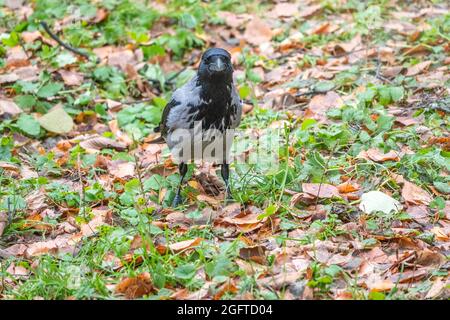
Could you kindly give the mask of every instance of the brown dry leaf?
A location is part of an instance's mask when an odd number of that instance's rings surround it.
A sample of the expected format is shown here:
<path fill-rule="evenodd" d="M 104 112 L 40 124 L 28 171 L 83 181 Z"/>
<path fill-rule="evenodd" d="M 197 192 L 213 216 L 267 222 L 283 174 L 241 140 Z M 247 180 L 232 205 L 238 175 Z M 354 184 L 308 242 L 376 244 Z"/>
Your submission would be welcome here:
<path fill-rule="evenodd" d="M 5 252 L 10 255 L 15 256 L 23 256 L 25 253 L 28 247 L 26 245 L 22 244 L 15 244 L 11 246 L 4 249 Z"/>
<path fill-rule="evenodd" d="M 13 73 L 8 73 L 10 74 L 1 74 L 0 77 L 0 84 L 9 83 L 15 82 L 15 81 L 19 80 L 19 76 L 17 74 Z"/>
<path fill-rule="evenodd" d="M 94 208 L 96 209 L 92 209 L 92 214 L 95 216 L 86 224 L 81 225 L 81 232 L 82 236 L 88 237 L 96 233 L 98 228 L 106 224 L 111 218 L 112 211 L 108 208 Z"/>
<path fill-rule="evenodd" d="M 44 254 L 56 254 L 66 252 L 73 253 L 75 249 L 75 242 L 71 240 L 71 235 L 59 235 L 55 239 L 44 241 L 36 242 L 28 245 L 27 249 L 24 253 L 26 257 L 30 258 L 31 257 L 38 256 Z"/>
<path fill-rule="evenodd" d="M 48 206 L 45 201 L 46 201 L 46 195 L 45 190 L 39 189 L 27 195 L 25 199 L 27 204 L 27 210 L 31 211 L 32 213 L 39 212 L 40 212 L 47 208 Z"/>
<path fill-rule="evenodd" d="M 22 7 L 24 3 L 24 0 L 6 0 L 2 3 L 4 3 L 4 5 L 10 9 L 15 10 L 13 9 L 18 9 Z"/>
<path fill-rule="evenodd" d="M 36 40 L 43 37 L 39 30 L 38 32 L 36 29 L 36 31 L 28 32 L 26 31 L 21 33 L 21 36 L 24 42 L 27 43 L 32 43 Z"/>
<path fill-rule="evenodd" d="M 233 294 L 239 291 L 238 290 L 238 289 L 234 283 L 234 281 L 227 281 L 219 288 L 217 293 L 214 295 L 213 299 L 216 300 L 220 300 L 223 295 L 227 293 L 231 293 Z"/>
<path fill-rule="evenodd" d="M 423 205 L 418 206 L 414 205 L 415 206 L 408 206 L 406 212 L 415 220 L 420 223 L 424 224 L 428 223 L 428 222 L 430 218 L 428 210 L 428 207 Z"/>
<path fill-rule="evenodd" d="M 388 78 L 392 78 L 398 75 L 404 71 L 406 69 L 402 66 L 394 66 L 392 67 L 388 67 L 384 68 L 383 67 L 381 72 L 384 77 Z"/>
<path fill-rule="evenodd" d="M 334 51 L 339 54 L 343 52 L 345 53 L 349 53 L 356 49 L 357 47 L 361 45 L 361 37 L 362 36 L 358 35 L 351 40 L 349 42 L 336 44 L 334 48 Z"/>
<path fill-rule="evenodd" d="M 133 140 L 124 132 L 119 128 L 118 122 L 115 118 L 114 120 L 112 120 L 108 123 L 112 133 L 116 136 L 118 140 L 122 142 L 127 146 L 131 145 L 133 142 Z"/>
<path fill-rule="evenodd" d="M 399 153 L 393 150 L 392 150 L 387 153 L 382 153 L 379 149 L 373 148 L 366 150 L 366 153 L 369 159 L 376 162 L 392 161 L 396 161 L 400 160 Z"/>
<path fill-rule="evenodd" d="M 100 8 L 98 9 L 97 10 L 96 15 L 94 19 L 92 21 L 94 24 L 99 23 L 103 21 L 108 17 L 109 13 L 105 8 Z"/>
<path fill-rule="evenodd" d="M 253 206 L 249 206 L 244 212 L 239 212 L 236 216 L 232 217 L 225 217 L 223 220 L 226 222 L 233 224 L 240 225 L 253 224 L 257 224 L 266 220 L 265 218 L 261 220 L 257 217 L 264 212 L 258 208 Z"/>
<path fill-rule="evenodd" d="M 255 46 L 258 46 L 263 43 L 271 41 L 272 35 L 272 28 L 265 22 L 258 17 L 254 17 L 247 25 L 244 34 L 244 39 L 249 43 Z"/>
<path fill-rule="evenodd" d="M 16 103 L 11 100 L 0 99 L 0 116 L 4 114 L 5 114 L 11 117 L 14 117 L 21 113 L 22 113 L 22 109 L 18 107 Z"/>
<path fill-rule="evenodd" d="M 240 248 L 239 252 L 239 256 L 243 259 L 247 260 L 251 260 L 262 265 L 266 263 L 265 253 L 266 249 L 266 247 L 259 245 L 256 246 Z"/>
<path fill-rule="evenodd" d="M 104 149 L 114 149 L 118 151 L 122 151 L 126 150 L 126 146 L 124 143 L 118 142 L 109 138 L 97 135 L 97 136 L 92 137 L 83 141 L 79 144 L 82 148 L 89 152 L 97 152 Z"/>
<path fill-rule="evenodd" d="M 326 22 L 322 24 L 315 28 L 311 31 L 311 34 L 324 34 L 329 32 L 331 26 L 329 22 Z"/>
<path fill-rule="evenodd" d="M 232 28 L 238 28 L 246 22 L 251 19 L 252 19 L 252 16 L 248 14 L 236 14 L 231 12 L 225 11 L 218 11 L 218 16 L 223 19 L 224 19 L 226 25 Z"/>
<path fill-rule="evenodd" d="M 395 285 L 392 280 L 386 279 L 384 280 L 380 280 L 369 283 L 367 283 L 367 287 L 372 291 L 377 292 L 386 292 L 391 290 Z"/>
<path fill-rule="evenodd" d="M 308 105 L 308 110 L 312 113 L 311 117 L 322 122 L 327 120 L 326 112 L 332 108 L 340 108 L 344 103 L 341 97 L 334 91 L 329 91 L 325 95 L 321 94 L 314 96 L 311 100 Z"/>
<path fill-rule="evenodd" d="M 429 67 L 432 63 L 432 61 L 425 61 L 417 64 L 408 68 L 406 74 L 406 76 L 414 76 L 421 73 Z"/>
<path fill-rule="evenodd" d="M 27 55 L 20 45 L 15 47 L 11 48 L 7 50 L 6 66 L 9 68 L 13 68 L 22 67 L 30 65 L 30 62 Z"/>
<path fill-rule="evenodd" d="M 125 72 L 126 71 L 126 67 L 128 64 L 131 65 L 136 65 L 138 62 L 137 58 L 135 54 L 132 50 L 126 49 L 120 49 L 116 51 L 114 51 L 108 55 L 108 63 L 110 66 L 114 66 L 119 68 L 123 71 Z"/>
<path fill-rule="evenodd" d="M 444 290 L 447 284 L 447 283 L 440 277 L 436 279 L 428 292 L 425 297 L 425 299 L 431 299 L 439 296 Z"/>
<path fill-rule="evenodd" d="M 291 17 L 295 15 L 298 15 L 299 11 L 298 8 L 298 4 L 294 3 L 277 3 L 274 7 L 268 14 L 268 16 L 273 17 Z"/>
<path fill-rule="evenodd" d="M 134 176 L 135 172 L 135 163 L 129 162 L 122 160 L 113 160 L 115 161 L 110 161 L 107 166 L 108 166 L 108 170 L 110 174 L 116 177 L 121 178 L 131 177 Z"/>
<path fill-rule="evenodd" d="M 176 253 L 198 246 L 203 240 L 203 238 L 194 238 L 196 239 L 182 241 L 180 242 L 174 243 L 168 246 L 169 249 Z"/>
<path fill-rule="evenodd" d="M 402 194 L 402 197 L 406 203 L 414 205 L 429 205 L 432 200 L 433 200 L 431 196 L 425 190 L 414 184 L 405 180 L 404 183 L 401 194 Z"/>
<path fill-rule="evenodd" d="M 421 266 L 426 267 L 433 267 L 438 268 L 442 266 L 445 262 L 446 260 L 445 256 L 438 252 L 433 251 L 428 249 L 423 249 L 425 250 L 418 251 L 416 252 L 416 256 L 415 263 L 416 263 Z"/>
<path fill-rule="evenodd" d="M 0 168 L 4 170 L 9 171 L 16 172 L 16 173 L 20 171 L 20 168 L 16 165 L 4 161 L 0 161 Z"/>
<path fill-rule="evenodd" d="M 213 207 L 217 207 L 219 206 L 221 201 L 211 196 L 209 196 L 204 194 L 200 194 L 196 196 L 198 201 L 206 203 Z"/>
<path fill-rule="evenodd" d="M 408 271 L 396 274 L 391 277 L 391 281 L 395 283 L 409 283 L 418 281 L 425 277 L 429 272 L 429 270 L 423 268 L 423 269 Z"/>
<path fill-rule="evenodd" d="M 448 242 L 446 241 L 450 241 L 450 238 L 448 232 L 446 232 L 444 228 L 437 227 L 433 227 L 430 231 L 431 232 L 435 235 L 437 240 Z"/>
<path fill-rule="evenodd" d="M 258 280 L 259 285 L 263 286 L 270 287 L 276 290 L 279 290 L 289 285 L 299 279 L 299 277 L 303 274 L 299 272 L 292 272 L 286 273 L 284 272 L 277 275 L 261 279 Z"/>
<path fill-rule="evenodd" d="M 413 55 L 422 55 L 426 54 L 430 52 L 430 48 L 429 47 L 424 45 L 425 44 L 417 44 L 419 45 L 409 48 L 404 48 L 402 51 L 404 56 Z"/>
<path fill-rule="evenodd" d="M 82 84 L 84 79 L 83 75 L 81 73 L 65 70 L 59 70 L 58 72 L 61 76 L 65 84 L 69 86 L 78 86 Z"/>
<path fill-rule="evenodd" d="M 148 272 L 144 272 L 135 277 L 130 277 L 123 279 L 120 283 L 116 285 L 115 290 L 116 293 L 124 294 L 127 299 L 133 299 L 138 298 L 153 292 L 154 290 L 150 275 Z"/>
<path fill-rule="evenodd" d="M 320 5 L 313 5 L 303 8 L 301 8 L 299 14 L 300 17 L 305 18 L 309 17 L 319 12 L 320 9 L 321 11 L 322 6 Z"/>
<path fill-rule="evenodd" d="M 401 117 L 397 116 L 396 118 L 395 116 L 395 122 L 397 122 L 404 126 L 409 126 L 421 123 L 421 121 L 420 120 L 416 118 L 406 117 Z"/>
<path fill-rule="evenodd" d="M 8 220 L 7 213 L 3 212 L 0 212 L 0 237 L 1 237 L 7 224 Z"/>
<path fill-rule="evenodd" d="M 324 183 L 320 184 L 321 183 L 302 183 L 302 191 L 312 196 L 322 198 L 327 198 L 340 197 L 338 188 L 332 185 Z"/>
<path fill-rule="evenodd" d="M 349 193 L 354 192 L 359 190 L 360 188 L 359 184 L 350 182 L 351 181 L 347 181 L 337 186 L 339 192 L 342 193 Z"/>
<path fill-rule="evenodd" d="M 290 201 L 290 206 L 293 207 L 297 204 L 300 203 L 311 204 L 315 202 L 316 197 L 308 194 L 306 193 L 301 192 L 294 195 L 292 197 Z"/>

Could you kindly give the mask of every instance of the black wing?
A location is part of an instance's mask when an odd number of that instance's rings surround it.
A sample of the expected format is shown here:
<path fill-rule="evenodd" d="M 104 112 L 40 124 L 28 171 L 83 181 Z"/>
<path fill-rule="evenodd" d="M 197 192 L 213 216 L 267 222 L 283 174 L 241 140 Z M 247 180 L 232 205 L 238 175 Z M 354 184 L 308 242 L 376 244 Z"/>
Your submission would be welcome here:
<path fill-rule="evenodd" d="M 171 99 L 167 105 L 165 107 L 162 114 L 161 120 L 159 126 L 154 129 L 155 132 L 161 132 L 161 136 L 166 138 L 168 129 L 166 125 L 167 123 L 167 119 L 171 109 L 179 104 L 180 103 L 173 99 Z"/>

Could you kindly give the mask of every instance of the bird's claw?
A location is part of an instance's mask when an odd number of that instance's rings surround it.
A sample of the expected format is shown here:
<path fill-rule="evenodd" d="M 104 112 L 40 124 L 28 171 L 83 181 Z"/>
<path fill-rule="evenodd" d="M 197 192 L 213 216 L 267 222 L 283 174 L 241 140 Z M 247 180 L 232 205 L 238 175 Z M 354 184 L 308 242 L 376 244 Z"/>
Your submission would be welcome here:
<path fill-rule="evenodd" d="M 232 203 L 234 200 L 230 190 L 228 188 L 225 193 L 225 197 L 224 202 L 225 205 Z"/>
<path fill-rule="evenodd" d="M 172 203 L 172 207 L 174 207 L 174 208 L 179 206 L 182 202 L 182 198 L 181 195 L 178 194 L 176 195 L 175 196 Z"/>

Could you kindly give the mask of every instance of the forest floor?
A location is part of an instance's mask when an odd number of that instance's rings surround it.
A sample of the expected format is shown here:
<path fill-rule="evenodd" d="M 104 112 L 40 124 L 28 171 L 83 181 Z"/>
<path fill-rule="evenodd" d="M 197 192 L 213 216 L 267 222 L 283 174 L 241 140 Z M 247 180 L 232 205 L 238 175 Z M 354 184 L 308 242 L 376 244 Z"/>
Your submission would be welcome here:
<path fill-rule="evenodd" d="M 447 1 L 330 0 L 289 2 L 172 0 L 168 1 L 4 0 L 0 12 L 0 299 L 449 299 L 450 203 L 449 199 L 450 17 Z M 170 208 L 180 176 L 166 146 L 149 144 L 171 93 L 194 75 L 203 50 L 214 46 L 229 49 L 235 68 L 235 81 L 244 102 L 242 123 L 234 143 L 231 183 L 234 203 L 225 204 L 219 167 L 206 163 L 190 166 L 182 206 Z M 68 51 L 57 40 L 78 50 Z"/>

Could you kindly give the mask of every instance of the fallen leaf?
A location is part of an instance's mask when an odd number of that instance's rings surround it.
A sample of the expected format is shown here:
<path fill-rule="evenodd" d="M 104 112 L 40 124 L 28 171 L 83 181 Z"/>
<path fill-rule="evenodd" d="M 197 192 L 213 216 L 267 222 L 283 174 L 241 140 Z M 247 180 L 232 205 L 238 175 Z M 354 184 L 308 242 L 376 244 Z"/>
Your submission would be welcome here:
<path fill-rule="evenodd" d="M 314 96 L 311 100 L 308 105 L 308 109 L 313 116 L 308 116 L 323 122 L 327 120 L 326 115 L 327 111 L 333 108 L 340 108 L 344 103 L 341 97 L 334 91 L 330 91 L 325 94 L 321 94 Z"/>
<path fill-rule="evenodd" d="M 11 117 L 14 117 L 22 113 L 22 109 L 18 107 L 16 103 L 11 100 L 8 100 L 0 99 L 0 116 L 4 114 L 5 114 Z"/>
<path fill-rule="evenodd" d="M 252 16 L 248 14 L 236 14 L 232 12 L 224 11 L 218 11 L 218 16 L 223 19 L 224 19 L 226 25 L 232 28 L 237 28 L 239 27 L 249 20 L 252 19 Z"/>
<path fill-rule="evenodd" d="M 445 281 L 443 281 L 441 277 L 438 277 L 434 282 L 427 294 L 426 293 L 425 299 L 430 299 L 438 297 L 444 290 L 447 284 Z"/>
<path fill-rule="evenodd" d="M 27 55 L 21 46 L 17 46 L 12 48 L 8 49 L 7 53 L 6 64 L 8 68 L 15 68 L 22 67 L 30 65 L 30 62 Z"/>
<path fill-rule="evenodd" d="M 110 174 L 116 177 L 121 178 L 129 177 L 134 176 L 135 172 L 135 163 L 129 162 L 122 160 L 113 160 L 115 161 L 110 161 L 107 166 Z"/>
<path fill-rule="evenodd" d="M 268 14 L 269 16 L 274 17 L 291 17 L 295 15 L 298 15 L 299 11 L 298 8 L 298 4 L 294 3 L 277 3 L 274 7 Z"/>
<path fill-rule="evenodd" d="M 87 237 L 88 237 L 95 234 L 98 230 L 98 228 L 102 226 L 107 224 L 107 220 L 108 222 L 111 218 L 111 213 L 113 212 L 109 209 L 107 208 L 105 209 L 101 209 L 95 208 L 91 211 L 94 216 L 88 223 L 84 224 L 82 224 L 80 228 L 82 236 Z"/>
<path fill-rule="evenodd" d="M 112 139 L 105 137 L 97 135 L 97 136 L 92 137 L 81 142 L 79 144 L 82 148 L 89 152 L 97 152 L 104 149 L 113 149 L 118 151 L 122 151 L 126 150 L 126 146 L 124 143 L 116 141 Z"/>
<path fill-rule="evenodd" d="M 116 293 L 124 294 L 127 299 L 133 299 L 138 298 L 153 292 L 154 290 L 150 274 L 147 272 L 145 272 L 140 274 L 135 277 L 128 277 L 124 279 L 118 284 L 116 285 L 115 290 Z"/>
<path fill-rule="evenodd" d="M 69 86 L 78 86 L 82 84 L 84 79 L 83 75 L 80 73 L 75 72 L 66 70 L 59 70 L 58 72 L 61 76 L 65 84 Z"/>
<path fill-rule="evenodd" d="M 432 63 L 432 61 L 425 61 L 417 64 L 408 68 L 406 74 L 404 75 L 409 76 L 414 76 L 420 73 L 421 73 L 429 67 Z"/>
<path fill-rule="evenodd" d="M 228 281 L 223 284 L 223 285 L 219 287 L 217 292 L 214 296 L 213 299 L 216 300 L 220 300 L 222 296 L 228 293 L 234 294 L 234 293 L 238 292 L 238 288 L 236 286 L 233 282 L 234 281 Z"/>
<path fill-rule="evenodd" d="M 3 212 L 0 212 L 0 237 L 1 237 L 7 224 L 8 220 L 7 213 Z"/>
<path fill-rule="evenodd" d="M 320 198 L 327 198 L 340 197 L 339 193 L 338 188 L 332 185 L 324 183 L 320 184 L 321 183 L 302 183 L 302 191 L 312 196 Z"/>
<path fill-rule="evenodd" d="M 247 260 L 251 260 L 260 264 L 265 264 L 266 260 L 266 259 L 265 255 L 266 247 L 259 245 L 256 246 L 240 248 L 239 252 L 239 256 L 243 259 Z"/>
<path fill-rule="evenodd" d="M 40 31 L 37 30 L 35 31 L 30 32 L 26 31 L 21 33 L 21 36 L 25 43 L 32 43 L 38 39 L 42 38 L 42 33 L 41 35 Z"/>
<path fill-rule="evenodd" d="M 414 184 L 405 180 L 401 193 L 403 198 L 405 202 L 414 205 L 429 205 L 432 200 L 432 197 L 426 191 Z"/>
<path fill-rule="evenodd" d="M 303 18 L 306 18 L 311 16 L 319 12 L 320 9 L 321 11 L 322 6 L 320 5 L 312 5 L 300 9 L 299 16 Z"/>
<path fill-rule="evenodd" d="M 372 160 L 376 162 L 392 161 L 396 161 L 400 160 L 398 152 L 392 150 L 387 153 L 382 153 L 379 149 L 373 148 L 366 150 L 366 152 L 367 156 Z"/>
<path fill-rule="evenodd" d="M 361 188 L 360 187 L 357 183 L 353 183 L 349 181 L 347 181 L 337 186 L 339 192 L 342 193 L 349 193 L 357 191 Z"/>
<path fill-rule="evenodd" d="M 270 287 L 276 290 L 279 290 L 289 285 L 299 279 L 302 274 L 303 273 L 297 272 L 291 272 L 287 273 L 283 272 L 283 273 L 273 276 L 261 279 L 258 280 L 259 285 L 263 286 Z"/>
<path fill-rule="evenodd" d="M 71 131 L 74 125 L 74 123 L 72 119 L 63 108 L 62 106 L 57 105 L 51 109 L 48 113 L 38 119 L 38 121 L 43 128 L 50 132 L 61 134 L 67 133 Z"/>
<path fill-rule="evenodd" d="M 448 232 L 445 231 L 445 229 L 438 227 L 432 227 L 434 228 L 430 229 L 430 232 L 434 234 L 437 240 L 444 241 L 450 241 L 450 238 Z"/>
<path fill-rule="evenodd" d="M 265 22 L 258 17 L 254 17 L 247 25 L 245 30 L 244 37 L 248 43 L 257 46 L 263 43 L 271 41 L 272 35 L 272 28 Z"/>
<path fill-rule="evenodd" d="M 391 281 L 395 283 L 409 283 L 418 281 L 425 277 L 429 272 L 427 269 L 421 269 L 417 270 L 407 271 L 400 273 L 396 274 L 391 277 Z"/>
<path fill-rule="evenodd" d="M 45 254 L 71 253 L 73 253 L 75 249 L 75 242 L 71 241 L 71 235 L 60 235 L 54 239 L 45 241 L 35 242 L 28 245 L 26 250 L 24 254 L 28 258 Z"/>
<path fill-rule="evenodd" d="M 199 245 L 203 240 L 202 238 L 196 238 L 194 239 L 182 241 L 175 243 L 169 245 L 168 248 L 175 253 L 176 253 L 189 249 L 193 248 Z"/>

